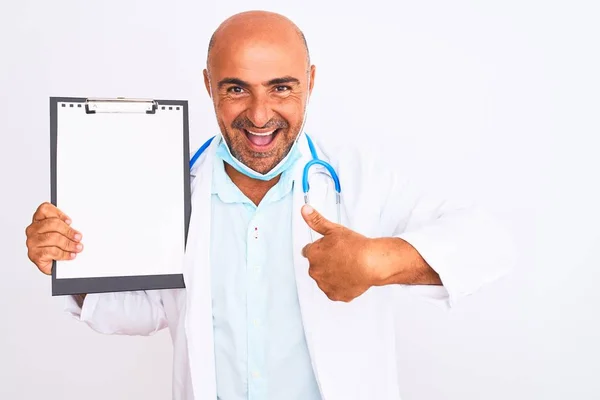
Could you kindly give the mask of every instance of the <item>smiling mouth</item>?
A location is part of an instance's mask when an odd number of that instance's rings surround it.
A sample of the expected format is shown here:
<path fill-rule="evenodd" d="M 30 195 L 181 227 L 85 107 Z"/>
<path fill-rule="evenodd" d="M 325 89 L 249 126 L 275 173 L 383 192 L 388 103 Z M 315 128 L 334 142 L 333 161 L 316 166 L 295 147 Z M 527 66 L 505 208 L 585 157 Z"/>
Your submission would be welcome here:
<path fill-rule="evenodd" d="M 245 129 L 243 129 L 246 136 L 252 145 L 258 148 L 264 148 L 270 145 L 274 140 L 278 133 L 279 133 L 280 129 L 276 129 L 268 131 L 262 132 L 257 132 Z"/>

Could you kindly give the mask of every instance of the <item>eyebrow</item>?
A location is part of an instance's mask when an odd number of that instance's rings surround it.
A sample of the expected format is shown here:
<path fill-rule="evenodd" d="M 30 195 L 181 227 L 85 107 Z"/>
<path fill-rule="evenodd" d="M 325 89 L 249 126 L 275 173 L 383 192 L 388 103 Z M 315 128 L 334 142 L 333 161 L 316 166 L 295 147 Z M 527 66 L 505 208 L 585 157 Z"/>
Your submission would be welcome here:
<path fill-rule="evenodd" d="M 263 84 L 263 86 L 269 86 L 294 83 L 292 84 L 299 84 L 300 82 L 298 79 L 291 76 L 283 76 L 285 77 L 275 78 L 270 80 Z M 231 84 L 246 88 L 252 85 L 238 78 L 224 78 L 218 82 L 218 88 L 221 88 L 226 85 Z"/>
<path fill-rule="evenodd" d="M 300 82 L 298 79 L 290 76 L 284 76 L 286 77 L 276 78 L 271 80 L 267 82 L 265 86 L 269 86 L 294 83 L 292 84 L 299 84 Z"/>
<path fill-rule="evenodd" d="M 236 78 L 224 78 L 218 82 L 218 88 L 222 88 L 224 86 L 228 84 L 231 84 L 243 87 L 248 87 L 249 85 L 248 83 L 240 79 Z"/>

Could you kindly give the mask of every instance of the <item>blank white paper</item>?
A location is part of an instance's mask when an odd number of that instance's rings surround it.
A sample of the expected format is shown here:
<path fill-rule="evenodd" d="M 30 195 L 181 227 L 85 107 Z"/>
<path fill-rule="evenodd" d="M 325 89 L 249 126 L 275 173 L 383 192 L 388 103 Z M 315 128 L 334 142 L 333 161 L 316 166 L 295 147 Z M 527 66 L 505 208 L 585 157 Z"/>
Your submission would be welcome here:
<path fill-rule="evenodd" d="M 56 279 L 174 274 L 182 273 L 185 238 L 185 219 L 184 168 L 183 108 L 168 110 L 157 109 L 155 114 L 135 113 L 108 113 L 86 114 L 84 107 L 64 107 L 59 101 L 57 119 L 57 207 L 72 218 L 72 227 L 82 233 L 83 252 L 78 254 L 75 260 L 57 262 Z"/>

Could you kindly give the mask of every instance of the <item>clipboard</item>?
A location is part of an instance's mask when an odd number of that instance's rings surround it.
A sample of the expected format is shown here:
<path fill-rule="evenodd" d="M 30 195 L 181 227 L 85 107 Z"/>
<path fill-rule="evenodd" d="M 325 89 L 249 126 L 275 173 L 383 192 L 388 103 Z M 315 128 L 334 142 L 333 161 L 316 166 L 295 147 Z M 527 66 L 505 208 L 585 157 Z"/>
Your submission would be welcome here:
<path fill-rule="evenodd" d="M 66 97 L 50 97 L 51 202 L 72 219 L 72 227 L 82 233 L 83 251 L 72 260 L 54 261 L 52 269 L 52 296 L 112 292 L 184 288 L 183 262 L 191 212 L 188 101 L 118 98 L 110 99 Z"/>

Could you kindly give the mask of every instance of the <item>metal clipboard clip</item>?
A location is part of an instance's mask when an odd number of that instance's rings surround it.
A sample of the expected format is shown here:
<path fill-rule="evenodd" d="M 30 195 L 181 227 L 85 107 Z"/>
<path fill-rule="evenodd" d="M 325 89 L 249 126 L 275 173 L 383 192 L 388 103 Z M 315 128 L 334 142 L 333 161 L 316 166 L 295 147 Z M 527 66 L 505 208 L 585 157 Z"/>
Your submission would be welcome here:
<path fill-rule="evenodd" d="M 150 99 L 129 99 L 121 97 L 111 99 L 109 98 L 90 98 L 85 101 L 85 110 L 86 114 L 105 113 L 138 113 L 155 114 L 159 104 L 154 100 Z"/>

